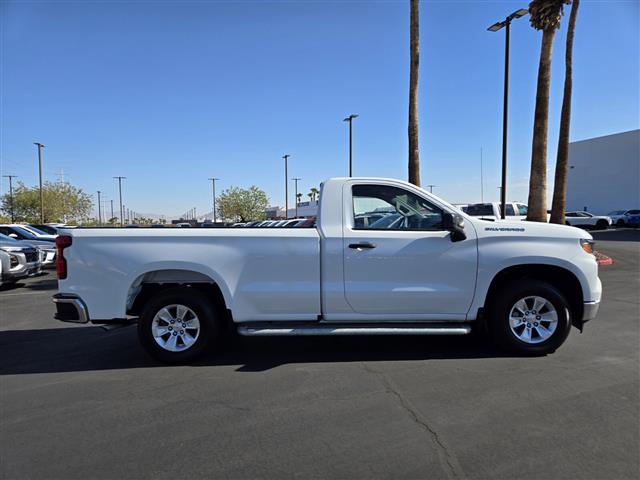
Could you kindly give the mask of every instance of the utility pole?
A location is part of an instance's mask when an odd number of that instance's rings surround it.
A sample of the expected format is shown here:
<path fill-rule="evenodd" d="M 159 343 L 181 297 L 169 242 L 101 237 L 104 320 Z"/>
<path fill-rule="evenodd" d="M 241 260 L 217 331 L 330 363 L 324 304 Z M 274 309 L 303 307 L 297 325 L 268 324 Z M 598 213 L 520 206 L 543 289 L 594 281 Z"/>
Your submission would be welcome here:
<path fill-rule="evenodd" d="M 123 209 L 124 207 L 122 203 L 122 194 L 121 181 L 127 177 L 121 176 L 115 176 L 117 177 L 113 177 L 113 178 L 118 180 L 119 193 L 120 211 L 120 224 L 122 228 L 124 225 L 124 211 Z"/>
<path fill-rule="evenodd" d="M 101 207 L 101 201 L 100 197 L 101 191 L 97 191 L 98 205 L 98 220 L 99 226 L 102 226 Z"/>
<path fill-rule="evenodd" d="M 8 178 L 9 180 L 10 199 L 11 217 L 11 222 L 14 223 L 15 221 L 14 205 L 14 201 L 12 183 L 12 179 L 18 177 L 15 175 L 3 175 L 4 178 Z"/>
<path fill-rule="evenodd" d="M 356 114 L 351 114 L 342 121 L 344 121 L 349 123 L 349 177 L 352 177 L 352 123 L 353 119 L 358 117 L 358 115 Z"/>
<path fill-rule="evenodd" d="M 284 159 L 285 175 L 285 219 L 288 219 L 288 159 L 291 155 L 285 154 L 282 158 Z"/>
<path fill-rule="evenodd" d="M 429 192 L 432 193 L 433 193 L 433 188 L 436 187 L 437 187 L 437 185 L 431 184 L 427 185 L 428 189 L 429 187 Z"/>
<path fill-rule="evenodd" d="M 216 195 L 215 184 L 216 180 L 221 180 L 218 178 L 213 177 L 208 179 L 212 182 L 213 207 L 213 223 L 215 224 L 217 219 L 216 214 Z"/>
<path fill-rule="evenodd" d="M 483 149 L 481 146 L 480 153 L 480 169 L 481 183 L 481 203 L 484 203 L 483 186 Z"/>
<path fill-rule="evenodd" d="M 41 143 L 35 141 L 34 143 L 37 147 L 38 154 L 39 170 L 39 182 L 40 204 L 40 223 L 43 224 L 45 223 L 44 212 L 44 203 L 42 181 L 42 159 L 41 150 L 46 146 Z"/>
<path fill-rule="evenodd" d="M 295 182 L 295 218 L 299 217 L 298 216 L 298 181 L 302 179 L 300 178 L 295 177 L 291 179 Z"/>
<path fill-rule="evenodd" d="M 113 202 L 112 198 L 110 201 L 111 209 L 111 215 L 110 219 L 114 218 Z"/>
<path fill-rule="evenodd" d="M 505 56 L 504 79 L 503 106 L 503 120 L 502 143 L 502 175 L 500 192 L 501 211 L 501 218 L 505 219 L 506 212 L 507 168 L 507 147 L 508 107 L 509 85 L 509 68 L 510 36 L 510 26 L 513 19 L 520 18 L 528 13 L 528 9 L 519 9 L 511 14 L 503 21 L 498 22 L 488 27 L 488 31 L 496 32 L 505 27 Z"/>

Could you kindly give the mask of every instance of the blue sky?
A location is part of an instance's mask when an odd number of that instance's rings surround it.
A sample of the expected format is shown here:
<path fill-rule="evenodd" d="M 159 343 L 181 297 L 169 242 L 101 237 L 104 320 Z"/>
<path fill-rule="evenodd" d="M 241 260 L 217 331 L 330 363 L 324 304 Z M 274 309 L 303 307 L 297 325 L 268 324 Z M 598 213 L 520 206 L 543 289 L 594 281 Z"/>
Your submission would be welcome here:
<path fill-rule="evenodd" d="M 305 193 L 327 177 L 347 174 L 348 130 L 342 119 L 351 112 L 361 115 L 354 122 L 354 174 L 406 178 L 409 0 L 384 2 L 314 1 L 167 2 L 161 1 L 62 2 L 1 0 L 0 15 L 2 34 L 0 155 L 3 175 L 12 174 L 31 186 L 37 182 L 36 140 L 44 143 L 44 177 L 54 182 L 63 168 L 66 179 L 92 193 L 101 189 L 107 199 L 117 199 L 116 175 L 124 175 L 124 204 L 140 212 L 179 214 L 195 206 L 200 213 L 211 210 L 210 176 L 220 177 L 218 188 L 257 185 L 265 190 L 273 204 L 284 204 L 283 154 L 290 154 L 289 177 L 301 177 L 300 187 Z M 421 7 L 420 138 L 423 185 L 436 184 L 434 192 L 453 202 L 480 201 L 480 152 L 483 148 L 485 200 L 497 200 L 500 169 L 504 34 L 486 32 L 486 27 L 527 3 L 503 1 L 423 1 Z M 640 3 L 636 1 L 581 1 L 574 48 L 574 83 L 572 141 L 639 128 Z M 509 199 L 526 201 L 540 33 L 531 29 L 526 16 L 512 25 L 511 90 L 509 136 Z M 550 117 L 549 168 L 553 174 L 563 82 L 567 10 L 554 47 Z"/>

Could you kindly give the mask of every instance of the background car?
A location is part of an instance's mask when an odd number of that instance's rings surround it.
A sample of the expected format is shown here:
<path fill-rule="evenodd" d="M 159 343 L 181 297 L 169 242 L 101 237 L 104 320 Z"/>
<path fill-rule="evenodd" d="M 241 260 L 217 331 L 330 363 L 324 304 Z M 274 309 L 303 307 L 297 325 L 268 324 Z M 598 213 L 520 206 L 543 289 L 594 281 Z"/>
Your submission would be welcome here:
<path fill-rule="evenodd" d="M 51 235 L 45 235 L 37 236 L 30 230 L 21 225 L 11 224 L 4 224 L 0 226 L 0 233 L 1 233 L 17 240 L 40 241 L 45 241 L 49 242 L 53 244 L 55 241 L 55 236 Z"/>
<path fill-rule="evenodd" d="M 633 209 L 631 210 L 619 210 L 608 213 L 607 216 L 611 218 L 613 225 L 620 227 L 626 226 L 630 224 L 632 225 L 636 225 L 640 223 L 640 209 Z"/>
<path fill-rule="evenodd" d="M 35 247 L 40 253 L 40 259 L 43 268 L 55 268 L 56 249 L 55 244 L 49 241 L 39 240 L 16 240 L 16 239 L 0 233 L 0 245 L 6 245 L 16 247 Z"/>
<path fill-rule="evenodd" d="M 585 211 L 565 212 L 565 223 L 568 225 L 584 228 L 607 229 L 612 223 L 612 219 L 607 216 L 597 216 Z"/>
<path fill-rule="evenodd" d="M 2 277 L 1 284 L 13 283 L 22 278 L 39 274 L 41 271 L 42 264 L 40 260 L 40 252 L 36 247 L 24 244 L 15 240 L 5 241 L 0 238 L 0 261 L 2 264 L 0 268 Z"/>

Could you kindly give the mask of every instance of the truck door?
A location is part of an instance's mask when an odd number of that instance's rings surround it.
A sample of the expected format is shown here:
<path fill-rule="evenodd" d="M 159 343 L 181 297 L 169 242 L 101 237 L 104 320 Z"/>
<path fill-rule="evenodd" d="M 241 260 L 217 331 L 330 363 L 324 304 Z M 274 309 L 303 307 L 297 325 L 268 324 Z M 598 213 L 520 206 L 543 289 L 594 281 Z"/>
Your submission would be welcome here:
<path fill-rule="evenodd" d="M 343 237 L 344 284 L 345 299 L 355 313 L 380 321 L 408 318 L 421 319 L 464 320 L 471 304 L 475 288 L 477 264 L 477 248 L 476 235 L 472 226 L 466 227 L 467 240 L 452 242 L 449 231 L 442 228 L 443 209 L 416 191 L 382 183 L 353 184 L 348 182 L 344 187 L 345 208 L 351 208 L 344 214 Z"/>

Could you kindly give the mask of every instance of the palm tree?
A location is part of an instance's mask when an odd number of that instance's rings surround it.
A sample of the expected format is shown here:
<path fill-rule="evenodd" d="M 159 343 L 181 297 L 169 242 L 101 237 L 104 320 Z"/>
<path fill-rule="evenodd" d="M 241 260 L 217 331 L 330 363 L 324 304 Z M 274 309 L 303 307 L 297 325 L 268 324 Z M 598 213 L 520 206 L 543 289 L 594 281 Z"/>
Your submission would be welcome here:
<path fill-rule="evenodd" d="M 420 186 L 420 165 L 419 152 L 418 129 L 418 88 L 419 54 L 419 0 L 410 0 L 410 76 L 409 99 L 408 139 L 409 143 L 408 174 L 409 181 L 415 185 Z"/>
<path fill-rule="evenodd" d="M 566 189 L 568 166 L 568 157 L 571 111 L 572 83 L 572 55 L 574 35 L 576 21 L 579 5 L 579 0 L 573 0 L 569 21 L 566 41 L 565 64 L 565 77 L 558 146 L 555 174 L 554 189 L 550 222 L 560 224 L 565 224 L 566 196 Z"/>
<path fill-rule="evenodd" d="M 297 193 L 296 198 L 297 204 L 299 205 L 301 203 L 302 193 Z"/>
<path fill-rule="evenodd" d="M 548 135 L 549 95 L 553 43 L 556 31 L 559 26 L 564 4 L 568 4 L 571 0 L 534 0 L 529 4 L 530 20 L 532 27 L 543 32 L 538 71 L 537 87 L 533 134 L 530 178 L 529 183 L 528 211 L 527 220 L 543 222 L 547 222 L 546 209 L 546 191 L 547 187 L 546 168 L 547 139 Z"/>
<path fill-rule="evenodd" d="M 310 191 L 311 193 L 311 200 L 314 201 L 316 200 L 318 193 L 319 195 L 319 191 L 317 188 L 313 187 L 312 187 Z"/>

